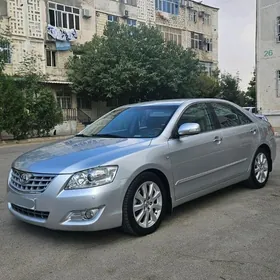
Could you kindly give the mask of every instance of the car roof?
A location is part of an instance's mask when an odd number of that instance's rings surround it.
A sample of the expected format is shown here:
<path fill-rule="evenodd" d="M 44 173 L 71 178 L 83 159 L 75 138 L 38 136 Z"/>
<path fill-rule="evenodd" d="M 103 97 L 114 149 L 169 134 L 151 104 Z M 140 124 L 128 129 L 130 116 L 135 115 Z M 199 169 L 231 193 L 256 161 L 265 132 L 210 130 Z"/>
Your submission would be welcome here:
<path fill-rule="evenodd" d="M 191 98 L 189 99 L 176 99 L 160 100 L 143 102 L 125 105 L 124 107 L 132 107 L 151 106 L 170 106 L 175 105 L 179 106 L 183 104 L 190 104 L 200 102 L 220 102 L 229 103 L 231 102 L 222 99 L 208 98 Z"/>

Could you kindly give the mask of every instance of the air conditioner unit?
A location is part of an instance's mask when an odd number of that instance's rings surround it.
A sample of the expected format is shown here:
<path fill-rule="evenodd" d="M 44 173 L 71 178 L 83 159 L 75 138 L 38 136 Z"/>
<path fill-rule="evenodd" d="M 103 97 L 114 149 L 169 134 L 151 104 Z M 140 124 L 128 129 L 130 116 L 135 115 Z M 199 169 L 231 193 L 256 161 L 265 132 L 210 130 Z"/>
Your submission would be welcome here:
<path fill-rule="evenodd" d="M 129 11 L 127 10 L 125 10 L 123 14 L 123 18 L 128 18 L 129 16 Z"/>
<path fill-rule="evenodd" d="M 203 17 L 205 13 L 204 11 L 199 11 L 198 15 L 199 17 Z"/>
<path fill-rule="evenodd" d="M 187 2 L 187 6 L 190 10 L 191 9 L 194 7 L 194 3 L 192 1 L 188 0 Z"/>
<path fill-rule="evenodd" d="M 82 9 L 82 16 L 85 18 L 90 18 L 91 17 L 90 12 L 90 10 L 88 9 Z"/>

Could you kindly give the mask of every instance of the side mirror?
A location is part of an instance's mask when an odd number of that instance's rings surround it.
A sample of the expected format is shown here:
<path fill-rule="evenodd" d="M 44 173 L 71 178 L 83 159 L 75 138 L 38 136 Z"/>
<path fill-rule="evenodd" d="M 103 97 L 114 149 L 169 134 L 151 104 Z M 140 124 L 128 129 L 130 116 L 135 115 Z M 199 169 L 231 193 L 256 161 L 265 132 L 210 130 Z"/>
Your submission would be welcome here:
<path fill-rule="evenodd" d="M 200 125 L 197 123 L 185 123 L 181 125 L 178 130 L 178 134 L 179 136 L 192 135 L 199 134 L 201 131 Z"/>

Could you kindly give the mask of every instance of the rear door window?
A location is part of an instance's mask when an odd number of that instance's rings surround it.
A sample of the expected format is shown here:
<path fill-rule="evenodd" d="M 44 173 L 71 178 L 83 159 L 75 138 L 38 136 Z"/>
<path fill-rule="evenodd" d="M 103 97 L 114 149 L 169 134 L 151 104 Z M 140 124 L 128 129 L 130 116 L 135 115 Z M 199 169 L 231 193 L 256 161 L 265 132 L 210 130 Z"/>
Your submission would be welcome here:
<path fill-rule="evenodd" d="M 242 125 L 244 125 L 252 123 L 252 121 L 242 112 L 236 108 L 228 104 L 218 103 L 211 103 L 213 109 L 216 115 L 218 120 L 221 127 L 222 128 L 234 127 Z"/>

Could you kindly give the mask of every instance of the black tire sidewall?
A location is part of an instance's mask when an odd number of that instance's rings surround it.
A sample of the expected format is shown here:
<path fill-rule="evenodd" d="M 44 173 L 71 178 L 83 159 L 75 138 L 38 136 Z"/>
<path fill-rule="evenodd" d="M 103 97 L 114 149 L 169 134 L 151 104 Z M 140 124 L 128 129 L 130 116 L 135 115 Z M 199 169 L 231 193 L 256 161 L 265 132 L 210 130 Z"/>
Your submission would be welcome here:
<path fill-rule="evenodd" d="M 158 228 L 161 223 L 162 220 L 166 213 L 167 201 L 166 191 L 164 186 L 160 178 L 155 174 L 151 172 L 145 172 L 137 176 L 137 177 L 131 184 L 128 189 L 125 199 L 127 200 L 127 206 L 122 210 L 126 212 L 130 226 L 135 234 L 141 236 L 149 234 L 153 232 Z M 159 218 L 155 224 L 151 227 L 147 228 L 143 228 L 140 226 L 138 224 L 135 220 L 133 210 L 133 203 L 135 194 L 138 189 L 143 183 L 149 181 L 151 181 L 157 184 L 161 191 L 162 195 L 162 210 Z"/>
<path fill-rule="evenodd" d="M 255 154 L 252 164 L 251 170 L 251 174 L 250 178 L 251 182 L 255 189 L 256 188 L 261 188 L 265 186 L 269 178 L 269 170 L 265 181 L 262 183 L 258 182 L 258 181 L 255 174 L 255 161 L 257 156 L 261 153 L 263 153 L 266 157 L 268 163 L 269 165 L 269 156 L 268 152 L 264 149 L 260 148 L 260 150 L 259 148 Z"/>

